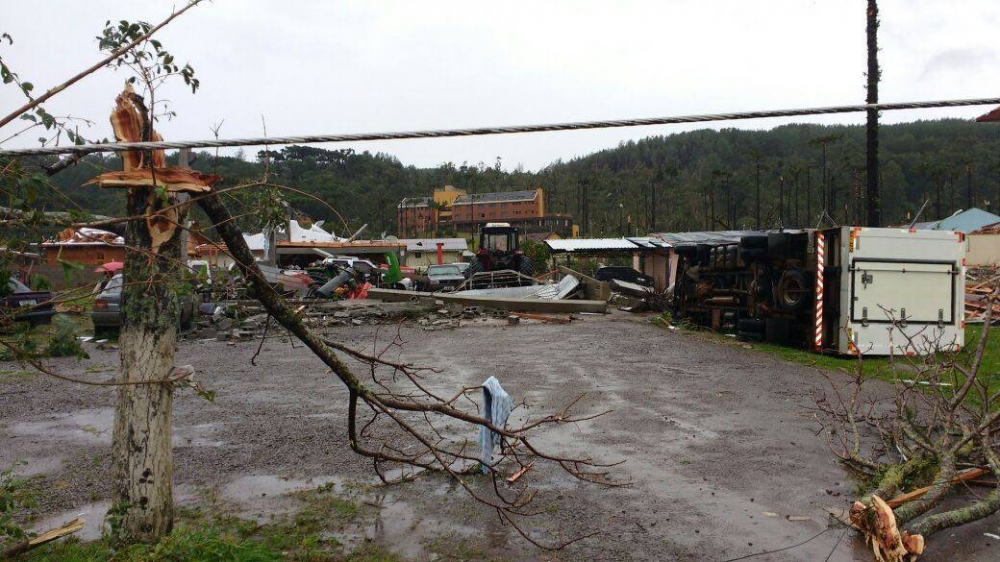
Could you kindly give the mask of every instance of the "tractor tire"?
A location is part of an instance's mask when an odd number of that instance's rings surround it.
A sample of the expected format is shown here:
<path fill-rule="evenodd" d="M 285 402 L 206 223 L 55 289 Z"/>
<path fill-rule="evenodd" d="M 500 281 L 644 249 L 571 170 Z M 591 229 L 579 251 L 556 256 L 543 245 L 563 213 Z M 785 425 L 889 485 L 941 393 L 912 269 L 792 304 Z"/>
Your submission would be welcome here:
<path fill-rule="evenodd" d="M 522 255 L 520 260 L 519 267 L 519 273 L 525 276 L 534 278 L 534 268 L 531 260 L 526 256 Z"/>

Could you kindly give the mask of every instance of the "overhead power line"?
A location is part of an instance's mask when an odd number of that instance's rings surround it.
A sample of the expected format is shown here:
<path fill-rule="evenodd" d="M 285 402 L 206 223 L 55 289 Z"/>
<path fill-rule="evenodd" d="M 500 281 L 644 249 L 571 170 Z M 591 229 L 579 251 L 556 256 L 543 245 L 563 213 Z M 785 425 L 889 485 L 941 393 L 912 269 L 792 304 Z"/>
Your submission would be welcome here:
<path fill-rule="evenodd" d="M 581 130 L 738 120 L 811 115 L 818 115 L 863 112 L 873 109 L 883 111 L 990 105 L 1000 105 L 1000 98 L 982 98 L 976 99 L 850 105 L 825 107 L 696 115 L 530 125 L 396 132 L 293 136 L 289 137 L 203 140 L 195 141 L 167 141 L 116 143 L 101 143 L 67 146 L 0 150 L 0 157 L 10 157 L 40 155 L 76 154 L 131 150 L 235 147 L 248 146 L 354 142 L 456 137 Z"/>

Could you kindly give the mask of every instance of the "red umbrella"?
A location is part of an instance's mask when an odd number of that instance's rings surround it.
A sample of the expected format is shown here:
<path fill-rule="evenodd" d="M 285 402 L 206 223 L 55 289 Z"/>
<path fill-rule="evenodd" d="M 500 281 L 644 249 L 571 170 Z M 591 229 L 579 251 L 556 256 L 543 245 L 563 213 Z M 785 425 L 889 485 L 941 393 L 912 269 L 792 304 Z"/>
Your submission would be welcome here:
<path fill-rule="evenodd" d="M 124 267 L 122 262 L 115 261 L 106 263 L 95 269 L 95 272 L 99 273 L 110 272 L 115 272 L 120 270 Z"/>

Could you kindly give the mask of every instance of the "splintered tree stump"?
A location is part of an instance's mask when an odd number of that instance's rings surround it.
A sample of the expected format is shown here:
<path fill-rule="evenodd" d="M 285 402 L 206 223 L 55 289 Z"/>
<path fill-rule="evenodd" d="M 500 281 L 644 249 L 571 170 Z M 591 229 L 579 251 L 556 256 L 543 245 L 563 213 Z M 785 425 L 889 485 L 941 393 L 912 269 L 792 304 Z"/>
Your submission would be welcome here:
<path fill-rule="evenodd" d="M 856 501 L 851 507 L 849 516 L 852 525 L 864 534 L 877 562 L 907 562 L 915 559 L 924 551 L 924 537 L 918 534 L 912 535 L 905 531 L 900 531 L 897 525 L 895 514 L 890 506 L 877 495 L 872 495 L 870 506 L 865 506 L 861 501 Z"/>

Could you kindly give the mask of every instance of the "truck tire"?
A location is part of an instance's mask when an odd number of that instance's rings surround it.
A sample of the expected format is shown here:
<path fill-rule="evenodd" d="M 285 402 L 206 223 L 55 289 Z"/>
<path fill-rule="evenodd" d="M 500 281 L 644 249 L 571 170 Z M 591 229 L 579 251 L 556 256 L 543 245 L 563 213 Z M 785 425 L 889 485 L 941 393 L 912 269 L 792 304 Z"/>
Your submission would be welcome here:
<path fill-rule="evenodd" d="M 698 264 L 707 267 L 711 267 L 711 246 L 707 244 L 697 244 L 697 260 Z"/>
<path fill-rule="evenodd" d="M 740 246 L 745 249 L 766 249 L 768 246 L 768 235 L 747 235 L 740 238 Z"/>
<path fill-rule="evenodd" d="M 797 311 L 802 309 L 809 301 L 812 294 L 806 275 L 801 269 L 787 269 L 782 275 L 776 288 L 776 295 L 778 300 L 778 304 L 784 309 L 790 311 Z"/>
<path fill-rule="evenodd" d="M 767 318 L 765 322 L 765 340 L 769 343 L 780 345 L 787 345 L 791 343 L 791 325 L 789 321 L 778 318 Z"/>
<path fill-rule="evenodd" d="M 761 262 L 769 260 L 769 255 L 767 249 L 755 249 L 740 249 L 740 259 L 746 263 Z"/>
<path fill-rule="evenodd" d="M 773 260 L 783 260 L 791 257 L 791 237 L 788 233 L 781 232 L 777 233 L 769 233 L 767 236 L 767 248 L 769 256 Z"/>
<path fill-rule="evenodd" d="M 738 331 L 741 333 L 751 333 L 762 334 L 765 330 L 765 322 L 763 319 L 749 318 L 743 318 L 737 321 Z"/>

